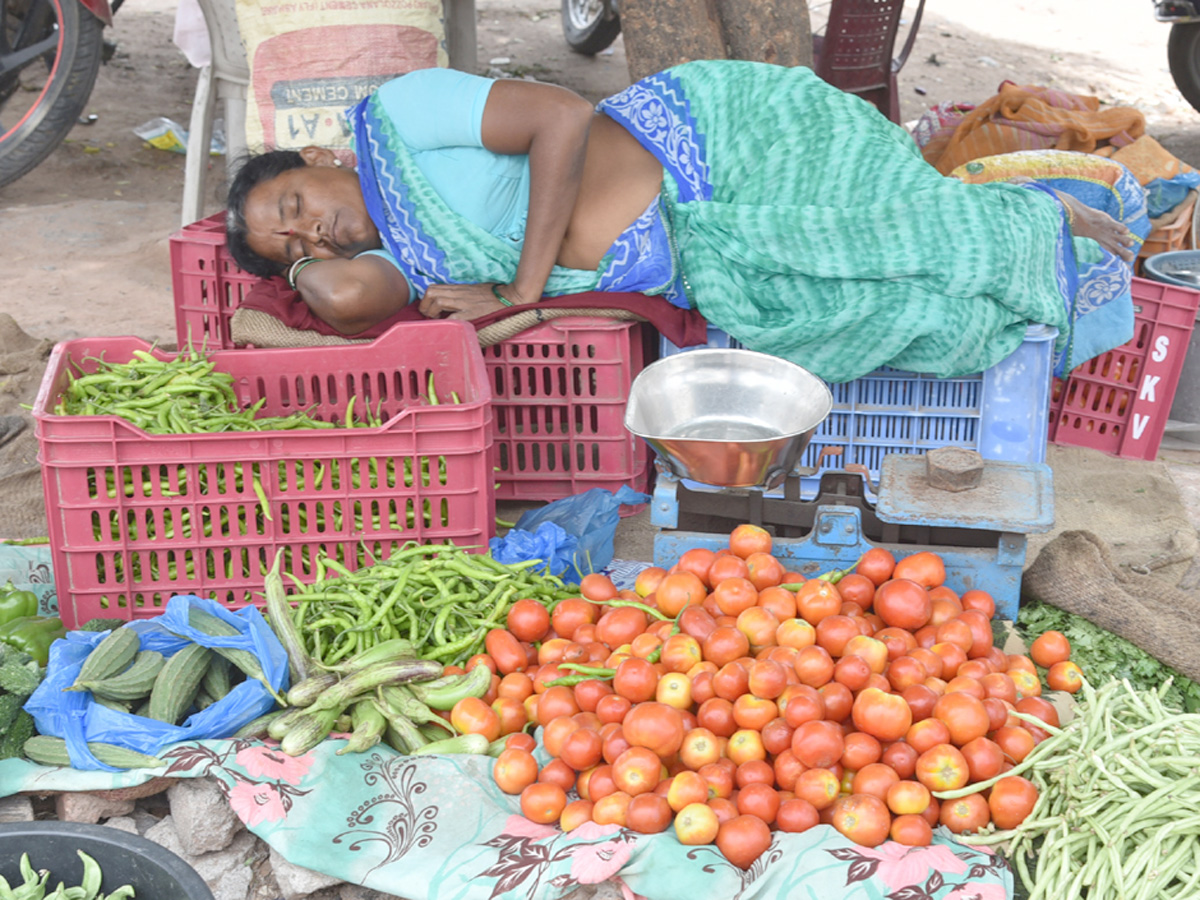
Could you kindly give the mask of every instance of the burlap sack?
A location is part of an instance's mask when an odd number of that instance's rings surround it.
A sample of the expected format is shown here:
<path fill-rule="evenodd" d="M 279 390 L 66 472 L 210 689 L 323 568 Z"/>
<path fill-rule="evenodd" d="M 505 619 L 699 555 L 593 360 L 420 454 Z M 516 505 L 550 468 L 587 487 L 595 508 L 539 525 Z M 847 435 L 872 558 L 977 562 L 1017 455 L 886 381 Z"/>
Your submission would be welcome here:
<path fill-rule="evenodd" d="M 21 407 L 34 402 L 53 345 L 51 341 L 35 338 L 23 332 L 10 315 L 0 313 L 0 416 L 16 418 L 6 421 L 4 440 L 0 444 L 0 539 L 36 538 L 47 534 L 40 468 L 37 458 L 38 448 L 32 415 Z"/>
<path fill-rule="evenodd" d="M 1124 637 L 1162 662 L 1195 680 L 1200 677 L 1200 595 L 1179 589 L 1154 576 L 1149 569 L 1118 566 L 1114 561 L 1108 545 L 1089 530 L 1065 531 L 1048 543 L 1022 577 L 1022 594 L 1081 616 L 1100 627 Z"/>
<path fill-rule="evenodd" d="M 441 0 L 314 0 L 271 2 L 236 0 L 237 19 L 251 73 L 247 95 L 246 138 L 249 149 L 300 149 L 310 144 L 340 151 L 344 160 L 351 161 L 350 134 L 344 111 L 393 77 L 421 68 L 448 65 Z"/>

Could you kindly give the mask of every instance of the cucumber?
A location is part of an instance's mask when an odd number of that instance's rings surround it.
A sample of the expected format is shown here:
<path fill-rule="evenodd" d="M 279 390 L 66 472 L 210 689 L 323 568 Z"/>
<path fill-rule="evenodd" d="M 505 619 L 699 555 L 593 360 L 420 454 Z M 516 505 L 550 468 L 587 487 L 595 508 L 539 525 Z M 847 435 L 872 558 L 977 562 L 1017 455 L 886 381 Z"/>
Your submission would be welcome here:
<path fill-rule="evenodd" d="M 135 657 L 132 663 L 123 672 L 105 679 L 93 681 L 76 680 L 76 685 L 80 685 L 99 698 L 124 701 L 136 700 L 148 696 L 155 685 L 156 679 L 165 664 L 165 660 L 161 653 L 154 651 L 141 651 Z"/>
<path fill-rule="evenodd" d="M 115 629 L 95 646 L 84 661 L 75 683 L 67 690 L 84 690 L 83 683 L 98 682 L 112 677 L 120 673 L 133 662 L 140 649 L 140 638 L 135 630 L 123 627 Z"/>
<path fill-rule="evenodd" d="M 195 698 L 201 681 L 211 657 L 211 650 L 196 643 L 189 643 L 167 660 L 157 678 L 150 695 L 149 717 L 170 724 L 176 724 Z"/>
<path fill-rule="evenodd" d="M 87 747 L 100 762 L 113 767 L 126 769 L 137 768 L 157 768 L 167 765 L 164 760 L 122 747 L 102 742 L 88 742 Z M 71 767 L 70 756 L 64 739 L 46 735 L 36 735 L 29 738 L 23 746 L 24 756 L 40 765 Z"/>

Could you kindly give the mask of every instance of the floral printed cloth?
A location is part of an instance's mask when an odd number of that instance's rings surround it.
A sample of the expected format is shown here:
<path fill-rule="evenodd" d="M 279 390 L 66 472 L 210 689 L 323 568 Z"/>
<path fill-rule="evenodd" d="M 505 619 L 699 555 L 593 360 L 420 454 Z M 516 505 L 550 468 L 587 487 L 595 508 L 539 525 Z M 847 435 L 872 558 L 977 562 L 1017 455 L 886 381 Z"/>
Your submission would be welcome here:
<path fill-rule="evenodd" d="M 361 754 L 335 755 L 341 740 L 328 740 L 306 755 L 294 758 L 281 754 L 273 741 L 209 740 L 180 743 L 164 752 L 167 768 L 114 773 L 46 767 L 15 759 L 0 761 L 0 797 L 23 791 L 101 790 L 133 786 L 154 776 L 215 778 L 244 825 L 290 861 L 353 883 L 414 900 L 555 900 L 582 886 L 616 879 L 628 900 L 695 900 L 697 896 L 741 900 L 784 897 L 794 900 L 1010 900 L 1013 879 L 1005 863 L 984 850 L 959 845 L 941 828 L 929 848 L 908 848 L 890 841 L 874 849 L 854 845 L 827 825 L 799 834 L 775 833 L 771 848 L 746 872 L 732 865 L 713 846 L 685 847 L 671 833 L 644 835 L 612 826 L 584 825 L 567 834 L 521 817 L 516 798 L 500 792 L 490 776 L 492 759 L 480 756 L 404 757 L 383 746 Z"/>

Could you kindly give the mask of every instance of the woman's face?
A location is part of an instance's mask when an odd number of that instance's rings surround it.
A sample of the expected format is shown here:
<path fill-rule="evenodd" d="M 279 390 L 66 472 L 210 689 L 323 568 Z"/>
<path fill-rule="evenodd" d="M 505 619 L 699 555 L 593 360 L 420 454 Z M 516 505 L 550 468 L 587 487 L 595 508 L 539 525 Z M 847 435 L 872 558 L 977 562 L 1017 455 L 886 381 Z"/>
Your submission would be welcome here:
<path fill-rule="evenodd" d="M 327 163 L 310 161 L 307 165 L 285 171 L 271 180 L 256 185 L 247 195 L 244 212 L 250 248 L 263 257 L 286 266 L 305 256 L 327 259 L 336 258 L 352 258 L 363 251 L 381 248 L 379 233 L 367 214 L 357 176 L 353 170 L 340 168 Z"/>

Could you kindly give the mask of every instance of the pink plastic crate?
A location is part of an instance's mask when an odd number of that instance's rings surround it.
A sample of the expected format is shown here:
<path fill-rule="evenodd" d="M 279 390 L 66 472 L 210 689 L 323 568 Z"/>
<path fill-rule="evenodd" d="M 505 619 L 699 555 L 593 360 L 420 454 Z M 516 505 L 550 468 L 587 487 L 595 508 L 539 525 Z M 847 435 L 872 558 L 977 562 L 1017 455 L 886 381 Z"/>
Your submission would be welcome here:
<path fill-rule="evenodd" d="M 485 547 L 494 530 L 491 409 L 485 368 L 473 330 L 463 322 L 430 321 L 392 332 L 371 344 L 210 354 L 218 370 L 233 374 L 239 401 L 247 405 L 265 397 L 264 416 L 307 410 L 317 419 L 341 422 L 351 397 L 380 411 L 384 424 L 378 427 L 183 435 L 151 435 L 115 416 L 53 416 L 70 365 L 93 372 L 97 356 L 120 363 L 150 346 L 135 337 L 69 340 L 55 347 L 34 407 L 60 613 L 70 628 L 96 616 L 132 619 L 158 615 L 173 593 L 207 595 L 235 607 L 260 600 L 264 575 L 281 549 L 284 569 L 311 582 L 321 553 L 352 569 L 384 557 L 409 540 Z M 457 393 L 461 403 L 430 406 L 425 395 L 430 375 L 441 398 Z M 271 513 L 266 516 L 256 482 Z"/>
<path fill-rule="evenodd" d="M 646 491 L 651 470 L 649 447 L 624 428 L 624 412 L 632 380 L 642 370 L 649 327 L 643 323 L 573 316 L 555 319 L 483 350 L 493 401 L 493 431 L 496 448 L 497 500 L 550 501 L 597 487 L 615 491 L 623 485 Z"/>
<path fill-rule="evenodd" d="M 230 333 L 230 319 L 251 287 L 262 279 L 239 269 L 226 248 L 224 214 L 217 214 L 186 226 L 169 238 L 178 343 L 184 347 L 190 339 L 195 346 L 215 350 L 233 348 Z"/>
<path fill-rule="evenodd" d="M 643 369 L 648 325 L 582 316 L 557 319 L 483 350 L 494 400 L 493 425 L 497 459 L 497 500 L 552 501 L 596 486 L 614 490 L 623 484 L 645 491 L 651 474 L 649 448 L 623 429 L 624 406 L 632 380 Z M 186 226 L 170 238 L 178 341 L 182 347 L 190 339 L 213 350 L 233 348 L 229 322 L 249 288 L 259 280 L 238 268 L 226 250 L 224 217 L 219 214 Z"/>
<path fill-rule="evenodd" d="M 1121 458 L 1154 459 L 1158 453 L 1200 303 L 1200 291 L 1134 277 L 1133 282 L 1135 329 L 1133 338 L 1124 345 L 1095 358 L 1074 369 L 1066 380 L 1054 379 L 1048 440 L 1060 444 L 1089 447 Z"/>

